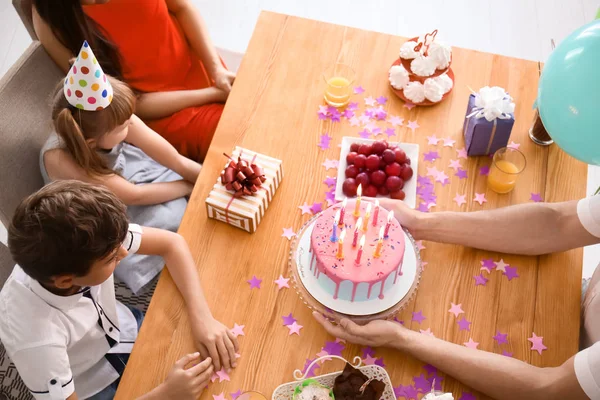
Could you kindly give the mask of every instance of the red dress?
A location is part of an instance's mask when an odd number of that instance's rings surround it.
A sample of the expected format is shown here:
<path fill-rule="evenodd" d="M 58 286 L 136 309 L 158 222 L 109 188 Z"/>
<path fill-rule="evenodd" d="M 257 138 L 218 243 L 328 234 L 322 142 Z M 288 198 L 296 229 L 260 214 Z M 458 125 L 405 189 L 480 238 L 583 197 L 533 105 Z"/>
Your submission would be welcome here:
<path fill-rule="evenodd" d="M 86 14 L 95 20 L 104 30 L 109 39 L 118 46 L 122 62 L 123 78 L 133 88 L 142 92 L 153 92 L 198 89 L 206 88 L 212 86 L 212 82 L 202 63 L 189 45 L 182 29 L 173 15 L 171 15 L 164 0 L 112 0 L 105 4 L 84 7 Z M 145 121 L 149 126 L 164 137 L 183 155 L 200 162 L 204 160 L 222 112 L 224 104 L 214 103 L 184 109 L 168 117 L 156 120 Z"/>

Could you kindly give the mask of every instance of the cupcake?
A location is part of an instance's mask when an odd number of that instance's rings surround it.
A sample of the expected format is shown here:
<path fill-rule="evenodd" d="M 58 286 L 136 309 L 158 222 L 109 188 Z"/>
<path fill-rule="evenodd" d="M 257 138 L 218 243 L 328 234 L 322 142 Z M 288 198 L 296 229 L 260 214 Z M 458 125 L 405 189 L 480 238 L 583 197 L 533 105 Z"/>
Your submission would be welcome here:
<path fill-rule="evenodd" d="M 292 400 L 333 400 L 334 398 L 332 391 L 328 388 L 322 385 L 313 379 L 305 379 L 300 385 L 295 388 Z"/>

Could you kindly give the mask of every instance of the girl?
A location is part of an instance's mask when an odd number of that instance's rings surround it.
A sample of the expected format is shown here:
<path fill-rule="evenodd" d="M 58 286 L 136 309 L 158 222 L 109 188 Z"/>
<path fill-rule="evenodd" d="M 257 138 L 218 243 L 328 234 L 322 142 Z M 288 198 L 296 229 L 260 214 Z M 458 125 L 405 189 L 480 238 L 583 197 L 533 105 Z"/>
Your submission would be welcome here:
<path fill-rule="evenodd" d="M 218 123 L 226 99 L 236 76 L 224 67 L 211 41 L 203 19 L 189 0 L 34 0 L 33 15 L 34 28 L 42 44 L 53 59 L 65 72 L 69 69 L 69 61 L 76 53 L 84 40 L 88 40 L 105 72 L 126 82 L 137 92 L 141 93 L 136 106 L 136 113 L 154 130 L 163 136 L 182 154 L 199 162 L 203 161 Z"/>
<path fill-rule="evenodd" d="M 52 118 L 55 130 L 41 150 L 40 160 L 41 172 L 46 183 L 54 180 L 75 179 L 108 187 L 127 205 L 130 220 L 143 225 L 174 231 L 178 228 L 187 204 L 186 196 L 190 195 L 201 168 L 199 164 L 182 156 L 164 139 L 145 125 L 133 112 L 136 98 L 127 85 L 104 74 L 86 41 L 67 78 L 57 89 L 53 103 Z M 135 293 L 160 272 L 164 263 L 160 257 L 134 255 L 123 261 L 115 273 Z"/>

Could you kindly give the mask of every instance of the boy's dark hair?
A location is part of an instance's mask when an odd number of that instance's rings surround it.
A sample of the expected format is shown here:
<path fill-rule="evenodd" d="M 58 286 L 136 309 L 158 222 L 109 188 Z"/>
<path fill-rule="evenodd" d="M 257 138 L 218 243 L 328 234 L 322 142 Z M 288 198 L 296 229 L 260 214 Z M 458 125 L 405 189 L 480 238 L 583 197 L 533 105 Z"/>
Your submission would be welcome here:
<path fill-rule="evenodd" d="M 8 246 L 14 261 L 31 277 L 41 282 L 48 282 L 52 277 L 71 274 L 78 276 L 87 276 L 93 263 L 106 257 L 116 250 L 125 239 L 128 229 L 128 221 L 125 205 L 110 191 L 103 187 L 72 180 L 53 182 L 25 199 L 17 208 L 8 231 Z"/>

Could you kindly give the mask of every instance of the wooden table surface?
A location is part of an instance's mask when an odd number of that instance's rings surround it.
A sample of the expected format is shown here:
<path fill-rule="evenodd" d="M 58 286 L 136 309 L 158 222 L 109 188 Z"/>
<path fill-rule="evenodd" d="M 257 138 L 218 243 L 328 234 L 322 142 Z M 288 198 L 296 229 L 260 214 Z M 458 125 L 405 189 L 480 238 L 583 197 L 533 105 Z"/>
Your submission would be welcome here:
<path fill-rule="evenodd" d="M 364 111 L 364 96 L 388 96 L 385 110 L 406 120 L 398 130 L 398 140 L 420 144 L 422 153 L 435 148 L 427 145 L 426 136 L 451 137 L 457 140 L 455 148 L 436 146 L 441 158 L 432 164 L 450 174 L 449 161 L 456 158 L 456 149 L 463 147 L 462 128 L 470 88 L 498 85 L 506 89 L 516 100 L 515 123 L 511 137 L 527 156 L 527 167 L 513 193 L 499 196 L 486 189 L 486 178 L 479 175 L 479 168 L 490 163 L 489 157 L 460 160 L 469 174 L 467 180 L 452 176 L 450 185 L 434 184 L 438 200 L 432 211 L 448 210 L 463 211 L 482 210 L 529 202 L 531 192 L 540 193 L 544 200 L 554 202 L 585 197 L 586 166 L 565 155 L 556 147 L 536 147 L 526 134 L 532 120 L 538 80 L 538 63 L 454 47 L 452 67 L 456 76 L 455 89 L 448 99 L 435 107 L 406 109 L 388 87 L 387 70 L 396 57 L 404 38 L 271 13 L 262 12 L 179 231 L 187 239 L 199 269 L 202 283 L 215 317 L 231 327 L 236 323 L 245 326 L 238 368 L 231 375 L 231 381 L 213 384 L 201 397 L 208 400 L 215 394 L 257 389 L 269 396 L 279 384 L 293 380 L 292 373 L 320 351 L 326 340 L 332 340 L 312 318 L 310 311 L 299 299 L 293 288 L 279 291 L 273 281 L 288 272 L 289 241 L 281 236 L 284 226 L 298 230 L 310 216 L 301 214 L 298 205 L 324 200 L 324 179 L 337 173 L 320 165 L 327 159 L 338 159 L 341 136 L 357 136 L 358 130 L 343 119 L 339 124 L 317 119 L 317 106 L 323 104 L 324 83 L 320 74 L 335 62 L 349 63 L 357 72 L 356 82 L 366 88 L 365 94 L 352 96 Z M 437 337 L 460 344 L 473 338 L 482 350 L 500 353 L 504 349 L 517 358 L 538 366 L 557 366 L 578 351 L 582 249 L 540 257 L 502 255 L 455 246 L 426 242 L 422 257 L 427 263 L 415 300 L 397 317 L 414 330 L 430 328 Z M 176 360 L 185 353 L 194 352 L 185 305 L 166 269 L 161 277 L 118 392 L 117 399 L 134 399 L 162 382 Z M 256 233 L 250 234 L 208 218 L 204 201 L 224 165 L 223 152 L 230 153 L 236 144 L 283 160 L 285 177 Z M 394 385 L 412 385 L 412 377 L 423 372 L 423 363 L 392 350 L 377 349 L 376 356 L 383 358 Z M 510 281 L 499 272 L 491 272 L 487 286 L 475 286 L 473 276 L 480 273 L 480 260 L 492 257 L 518 267 L 519 277 Z M 462 303 L 466 318 L 472 322 L 471 331 L 459 331 L 455 317 L 448 312 L 451 302 Z M 299 335 L 290 336 L 280 317 L 292 313 L 304 327 Z M 532 331 L 543 338 L 548 349 L 541 355 L 530 350 Z M 443 388 L 459 397 L 467 388 L 447 376 Z M 326 131 L 333 137 L 330 150 L 321 151 L 317 146 L 320 136 Z M 509 344 L 500 346 L 492 339 L 497 330 L 508 334 Z M 348 359 L 361 354 L 360 347 L 348 344 L 343 353 Z M 254 275 L 263 280 L 261 289 L 250 290 L 247 281 Z M 319 369 L 318 374 L 340 369 L 340 362 L 330 362 Z M 411 321 L 412 311 L 421 311 L 427 319 L 420 325 Z M 468 203 L 460 208 L 452 200 L 457 193 L 466 194 Z M 486 193 L 488 202 L 481 206 L 472 200 L 475 192 Z M 405 123 L 416 120 L 420 126 L 413 134 Z M 424 175 L 430 163 L 419 161 L 419 174 Z"/>

